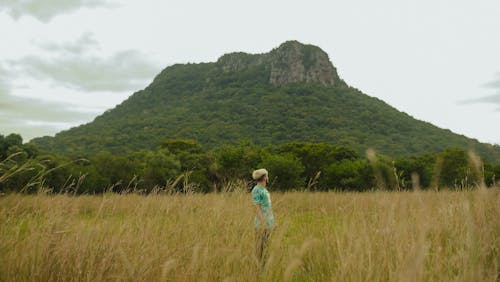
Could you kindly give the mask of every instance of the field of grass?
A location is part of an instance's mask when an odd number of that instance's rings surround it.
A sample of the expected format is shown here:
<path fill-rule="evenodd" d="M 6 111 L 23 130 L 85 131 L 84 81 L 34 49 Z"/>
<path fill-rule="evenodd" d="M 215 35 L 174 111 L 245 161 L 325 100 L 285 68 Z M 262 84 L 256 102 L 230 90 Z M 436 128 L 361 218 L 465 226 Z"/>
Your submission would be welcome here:
<path fill-rule="evenodd" d="M 100 281 L 104 280 L 157 281 L 382 281 L 498 281 L 500 270 L 500 188 L 486 190 L 425 192 L 317 193 L 308 192 L 272 193 L 273 206 L 278 226 L 271 234 L 266 265 L 261 270 L 254 254 L 253 210 L 249 193 L 239 192 L 199 195 L 153 195 L 149 196 L 104 194 L 100 196 L 27 195 L 7 195 L 0 197 L 0 281 Z"/>

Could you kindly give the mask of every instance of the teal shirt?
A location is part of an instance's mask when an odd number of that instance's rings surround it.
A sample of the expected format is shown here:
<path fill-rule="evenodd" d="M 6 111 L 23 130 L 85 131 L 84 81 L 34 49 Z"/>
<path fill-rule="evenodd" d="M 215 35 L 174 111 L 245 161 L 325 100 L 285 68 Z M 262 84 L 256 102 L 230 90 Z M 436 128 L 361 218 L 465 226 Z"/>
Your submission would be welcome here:
<path fill-rule="evenodd" d="M 253 203 L 261 205 L 261 210 L 265 219 L 265 223 L 267 228 L 272 228 L 274 225 L 274 217 L 272 209 L 272 204 L 269 191 L 264 187 L 257 185 L 252 189 L 252 199 Z M 261 226 L 261 221 L 256 213 L 254 220 L 255 228 L 259 229 Z"/>

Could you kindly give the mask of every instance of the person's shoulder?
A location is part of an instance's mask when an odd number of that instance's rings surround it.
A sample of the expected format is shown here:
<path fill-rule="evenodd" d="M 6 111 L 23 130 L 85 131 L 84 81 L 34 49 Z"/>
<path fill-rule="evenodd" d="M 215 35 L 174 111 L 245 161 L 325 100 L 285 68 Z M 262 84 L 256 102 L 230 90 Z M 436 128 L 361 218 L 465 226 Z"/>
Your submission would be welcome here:
<path fill-rule="evenodd" d="M 254 193 L 258 192 L 263 188 L 258 185 L 256 185 L 252 188 L 251 192 Z"/>

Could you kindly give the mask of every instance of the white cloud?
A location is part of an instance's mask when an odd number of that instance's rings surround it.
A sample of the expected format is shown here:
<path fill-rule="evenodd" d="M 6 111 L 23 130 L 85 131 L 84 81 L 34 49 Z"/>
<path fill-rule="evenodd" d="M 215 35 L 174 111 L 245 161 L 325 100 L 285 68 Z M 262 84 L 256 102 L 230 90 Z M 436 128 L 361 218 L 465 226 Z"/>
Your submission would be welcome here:
<path fill-rule="evenodd" d="M 58 43 L 45 43 L 39 44 L 44 51 L 48 51 L 50 55 L 28 55 L 18 60 L 10 61 L 10 66 L 19 74 L 26 75 L 44 81 L 49 81 L 56 85 L 87 92 L 105 91 L 112 92 L 134 91 L 144 86 L 146 82 L 151 81 L 154 76 L 161 68 L 146 55 L 136 50 L 123 50 L 106 57 L 96 55 L 94 51 L 99 49 L 99 43 L 87 32 L 74 42 Z"/>
<path fill-rule="evenodd" d="M 83 8 L 111 7 L 116 5 L 104 0 L 1 0 L 0 5 L 0 10 L 4 10 L 15 19 L 19 18 L 26 15 L 29 15 L 43 22 L 47 22 L 58 15 L 68 13 Z"/>

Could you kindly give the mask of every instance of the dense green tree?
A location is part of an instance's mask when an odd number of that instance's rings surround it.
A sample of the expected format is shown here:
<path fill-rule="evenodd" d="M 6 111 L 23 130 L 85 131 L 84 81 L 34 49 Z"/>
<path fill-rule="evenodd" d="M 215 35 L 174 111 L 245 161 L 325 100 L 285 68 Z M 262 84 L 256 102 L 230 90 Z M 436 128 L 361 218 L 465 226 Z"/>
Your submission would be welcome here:
<path fill-rule="evenodd" d="M 401 157 L 395 160 L 395 166 L 397 171 L 401 173 L 406 180 L 411 181 L 412 177 L 412 174 L 416 174 L 418 178 L 418 183 L 417 184 L 421 187 L 428 187 L 430 186 L 434 171 L 434 166 L 436 162 L 436 158 L 435 155 L 426 154 L 424 155 L 414 155 L 406 157 Z M 411 188 L 409 184 L 407 188 Z"/>
<path fill-rule="evenodd" d="M 0 160 L 3 160 L 6 156 L 7 145 L 5 141 L 5 137 L 1 134 L 0 135 Z"/>
<path fill-rule="evenodd" d="M 120 155 L 115 155 L 109 152 L 103 151 L 91 157 L 90 160 L 93 164 L 95 166 L 99 168 L 98 172 L 101 176 L 107 180 L 106 187 L 116 189 L 122 189 L 127 186 L 130 181 L 136 176 L 137 168 L 137 163 L 129 157 Z"/>
<path fill-rule="evenodd" d="M 398 171 L 393 160 L 382 155 L 377 154 L 375 159 L 369 159 L 372 169 L 373 177 L 374 175 L 375 188 L 380 189 L 392 190 L 396 190 L 405 189 L 407 186 L 407 180 L 404 176 L 401 171 Z"/>
<path fill-rule="evenodd" d="M 5 143 L 7 148 L 13 146 L 22 146 L 23 142 L 21 135 L 13 133 L 5 137 L 4 140 Z"/>
<path fill-rule="evenodd" d="M 456 188 L 460 188 L 469 186 L 477 183 L 477 179 L 471 170 L 468 159 L 467 152 L 462 149 L 457 148 L 453 149 L 448 149 L 438 155 L 442 160 L 439 177 L 439 187 Z"/>
<path fill-rule="evenodd" d="M 71 184 L 73 179 L 74 175 L 73 176 L 67 166 L 71 164 L 71 159 L 51 154 L 46 154 L 42 155 L 38 155 L 35 159 L 40 165 L 42 172 L 44 181 L 43 185 L 55 192 L 56 193 L 65 192 L 69 192 L 73 188 Z"/>
<path fill-rule="evenodd" d="M 493 167 L 492 168 L 493 179 L 492 180 L 493 184 L 500 184 L 500 164 L 497 165 Z"/>
<path fill-rule="evenodd" d="M 360 191 L 368 190 L 375 186 L 373 171 L 368 161 L 363 159 L 353 160 L 345 159 L 341 161 L 333 163 L 327 167 L 324 173 L 325 183 L 327 183 L 329 189 L 351 190 Z"/>
<path fill-rule="evenodd" d="M 302 166 L 305 168 L 303 176 L 307 179 L 314 179 L 318 173 L 324 173 L 327 168 L 332 164 L 345 160 L 353 160 L 359 158 L 359 154 L 351 148 L 342 146 L 338 147 L 331 144 L 323 143 L 295 142 L 283 144 L 277 147 L 275 151 L 279 153 L 288 153 L 292 154 L 301 160 Z M 322 189 L 327 189 L 327 183 L 321 177 L 319 178 L 315 188 Z"/>
<path fill-rule="evenodd" d="M 252 170 L 257 168 L 261 158 L 262 150 L 257 149 L 253 144 L 247 142 L 243 142 L 239 145 L 225 145 L 219 149 L 216 155 L 216 174 L 222 182 L 238 179 L 247 179 L 250 177 Z"/>
<path fill-rule="evenodd" d="M 295 156 L 289 153 L 284 154 L 267 154 L 262 157 L 262 161 L 259 166 L 267 169 L 270 173 L 269 178 L 273 189 L 285 190 L 292 189 L 303 189 L 306 184 L 302 175 L 304 171 L 304 168 L 300 160 Z"/>
<path fill-rule="evenodd" d="M 143 184 L 142 186 L 147 190 L 151 189 L 157 185 L 164 187 L 166 186 L 168 180 L 174 179 L 180 175 L 181 171 L 181 162 L 172 154 L 167 150 L 163 149 L 163 150 L 152 151 L 145 153 L 144 157 L 145 161 L 145 165 L 144 169 L 142 173 Z"/>
<path fill-rule="evenodd" d="M 498 176 L 495 173 L 495 168 L 493 164 L 488 162 L 487 162 L 483 164 L 482 163 L 482 167 L 478 169 L 482 170 L 479 172 L 483 174 L 484 185 L 490 186 L 494 185 L 495 181 Z M 481 179 L 481 175 L 479 175 L 477 176 L 479 180 Z"/>
<path fill-rule="evenodd" d="M 177 139 L 173 139 L 171 140 L 167 140 L 161 143 L 160 147 L 168 150 L 170 153 L 178 155 L 181 153 L 183 153 L 198 154 L 203 152 L 202 146 L 197 142 L 195 140 Z"/>

